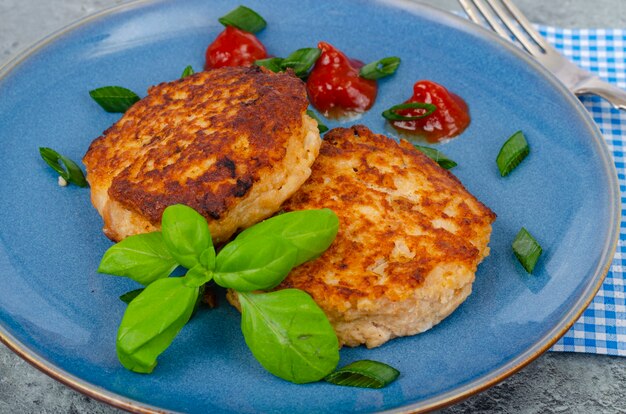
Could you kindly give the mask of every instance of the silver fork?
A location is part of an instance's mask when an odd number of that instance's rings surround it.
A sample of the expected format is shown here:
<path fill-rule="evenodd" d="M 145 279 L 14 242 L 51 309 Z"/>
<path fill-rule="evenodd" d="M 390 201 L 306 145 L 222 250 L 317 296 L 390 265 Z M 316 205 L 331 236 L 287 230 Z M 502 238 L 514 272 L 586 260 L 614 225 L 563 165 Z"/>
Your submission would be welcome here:
<path fill-rule="evenodd" d="M 510 0 L 458 0 L 470 19 L 479 25 L 483 25 L 483 18 L 496 33 L 511 41 L 513 37 L 530 54 L 539 62 L 556 76 L 570 91 L 577 95 L 590 94 L 601 96 L 618 109 L 626 110 L 626 91 L 601 80 L 590 73 L 580 68 L 562 55 L 555 49 L 534 29 L 529 21 Z"/>

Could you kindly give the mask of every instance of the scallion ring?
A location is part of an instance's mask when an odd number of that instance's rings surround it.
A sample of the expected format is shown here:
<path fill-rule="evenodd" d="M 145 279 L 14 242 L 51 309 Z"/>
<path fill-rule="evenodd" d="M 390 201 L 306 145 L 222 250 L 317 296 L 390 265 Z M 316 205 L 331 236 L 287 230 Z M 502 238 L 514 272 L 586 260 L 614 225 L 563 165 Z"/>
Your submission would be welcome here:
<path fill-rule="evenodd" d="M 374 80 L 389 76 L 395 73 L 400 64 L 401 60 L 399 57 L 387 57 L 377 61 L 369 63 L 361 68 L 359 72 L 359 76 L 366 79 Z"/>
<path fill-rule="evenodd" d="M 191 65 L 190 65 L 186 67 L 182 73 L 180 79 L 182 79 L 194 74 L 195 73 Z"/>
<path fill-rule="evenodd" d="M 81 187 L 87 187 L 87 182 L 83 173 L 79 166 L 73 161 L 50 148 L 44 147 L 40 147 L 39 149 L 42 159 L 51 167 L 65 180 Z"/>
<path fill-rule="evenodd" d="M 410 102 L 396 105 L 388 109 L 381 114 L 386 119 L 392 121 L 411 121 L 420 119 L 428 116 L 437 110 L 437 106 L 429 103 L 417 102 Z M 413 116 L 407 116 L 399 115 L 397 111 L 406 109 L 424 109 L 427 111 L 421 115 Z"/>
<path fill-rule="evenodd" d="M 320 48 L 303 48 L 297 50 L 282 60 L 281 65 L 282 69 L 292 68 L 298 77 L 302 77 L 306 75 L 309 70 L 315 63 L 321 54 Z"/>
<path fill-rule="evenodd" d="M 444 154 L 436 149 L 429 147 L 414 144 L 414 147 L 423 153 L 437 163 L 444 169 L 450 169 L 458 165 L 456 162 L 449 158 Z"/>
<path fill-rule="evenodd" d="M 496 162 L 502 177 L 506 176 L 514 169 L 528 156 L 530 151 L 529 146 L 522 131 L 517 131 L 503 144 L 497 157 Z"/>
<path fill-rule="evenodd" d="M 524 228 L 522 227 L 512 244 L 512 248 L 515 255 L 527 272 L 532 273 L 541 253 L 542 255 L 542 248 L 532 235 Z"/>
<path fill-rule="evenodd" d="M 256 33 L 262 30 L 266 27 L 267 23 L 260 15 L 250 8 L 244 6 L 240 6 L 218 19 L 218 21 L 225 26 L 232 26 L 251 33 Z"/>
<path fill-rule="evenodd" d="M 400 374 L 398 370 L 386 364 L 377 361 L 367 360 L 360 360 L 343 367 L 328 375 L 325 379 L 326 381 L 337 385 L 358 387 L 365 388 L 383 388 L 395 380 Z"/>

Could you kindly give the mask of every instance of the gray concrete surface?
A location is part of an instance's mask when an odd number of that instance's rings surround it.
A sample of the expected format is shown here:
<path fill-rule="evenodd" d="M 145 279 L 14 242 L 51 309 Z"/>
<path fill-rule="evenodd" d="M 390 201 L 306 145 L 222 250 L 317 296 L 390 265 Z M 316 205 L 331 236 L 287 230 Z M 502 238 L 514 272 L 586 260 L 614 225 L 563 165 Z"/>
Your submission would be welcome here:
<path fill-rule="evenodd" d="M 547 353 L 518 373 L 495 387 L 441 412 L 446 414 L 467 413 L 626 413 L 626 358 L 577 354 Z M 0 344 L 0 413 L 61 413 L 112 414 L 120 411 L 82 395 L 49 378 L 20 359 Z M 120 0 L 0 0 L 0 65 L 10 59 L 21 50 L 51 32 L 89 13 L 120 3 Z M 566 27 L 611 27 L 626 28 L 626 0 L 569 0 L 555 1 L 533 0 L 517 0 L 516 4 L 535 22 Z M 458 10 L 455 0 L 430 0 L 426 2 L 445 9 Z"/>

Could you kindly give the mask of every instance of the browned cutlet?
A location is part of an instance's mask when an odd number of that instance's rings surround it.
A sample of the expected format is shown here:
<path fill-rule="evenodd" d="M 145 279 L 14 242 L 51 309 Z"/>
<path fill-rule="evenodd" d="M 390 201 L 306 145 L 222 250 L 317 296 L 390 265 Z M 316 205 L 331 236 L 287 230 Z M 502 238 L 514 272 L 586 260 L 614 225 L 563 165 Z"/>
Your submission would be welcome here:
<path fill-rule="evenodd" d="M 93 204 L 104 218 L 104 233 L 116 242 L 130 235 L 159 229 L 161 216 L 167 206 L 179 203 L 190 206 L 207 218 L 214 240 L 222 243 L 239 229 L 245 228 L 274 213 L 283 201 L 293 194 L 310 175 L 310 167 L 319 151 L 320 140 L 316 122 L 305 113 L 308 103 L 303 81 L 288 73 L 273 73 L 261 68 L 228 67 L 200 73 L 178 80 L 151 87 L 146 97 L 132 106 L 119 121 L 93 142 L 83 160 L 87 168 L 87 178 L 91 186 Z"/>
<path fill-rule="evenodd" d="M 338 128 L 326 133 L 310 179 L 281 207 L 286 211 L 329 207 L 338 215 L 340 223 L 338 236 L 331 246 L 320 258 L 304 264 L 293 270 L 278 288 L 298 288 L 308 292 L 328 316 L 338 335 L 340 343 L 351 346 L 365 344 L 369 347 L 378 346 L 392 338 L 423 332 L 439 322 L 459 306 L 470 293 L 477 266 L 489 252 L 488 243 L 495 214 L 467 191 L 456 177 L 442 168 L 405 141 L 397 142 L 382 135 L 375 134 L 362 125 L 349 128 Z"/>

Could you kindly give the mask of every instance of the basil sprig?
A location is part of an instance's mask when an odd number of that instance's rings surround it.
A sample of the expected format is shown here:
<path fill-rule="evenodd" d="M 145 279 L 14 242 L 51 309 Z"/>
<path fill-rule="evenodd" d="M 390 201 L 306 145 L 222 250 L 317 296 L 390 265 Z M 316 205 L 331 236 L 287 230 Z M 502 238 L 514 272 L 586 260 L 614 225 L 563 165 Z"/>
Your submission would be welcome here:
<path fill-rule="evenodd" d="M 62 155 L 50 148 L 44 147 L 40 147 L 39 149 L 42 159 L 52 168 L 65 180 L 81 187 L 87 187 L 87 182 L 81 168 L 72 160 Z"/>
<path fill-rule="evenodd" d="M 395 73 L 400 64 L 401 60 L 399 57 L 387 57 L 360 67 L 359 76 L 367 79 L 374 80 L 389 76 Z"/>
<path fill-rule="evenodd" d="M 123 113 L 135 103 L 140 100 L 139 96 L 132 91 L 126 88 L 118 86 L 106 86 L 89 91 L 90 96 L 107 112 L 116 113 Z"/>
<path fill-rule="evenodd" d="M 238 291 L 243 313 L 242 326 L 246 340 L 255 356 L 272 374 L 294 382 L 317 381 L 332 371 L 338 362 L 337 338 L 332 327 L 321 310 L 306 293 L 295 290 L 282 291 L 271 293 L 245 293 L 273 288 L 283 280 L 294 266 L 317 257 L 330 246 L 338 231 L 338 218 L 330 209 L 310 210 L 287 213 L 266 220 L 244 231 L 216 255 L 207 222 L 200 214 L 187 206 L 175 205 L 167 208 L 162 215 L 161 231 L 129 237 L 107 250 L 99 267 L 99 271 L 130 278 L 147 286 L 144 290 L 123 295 L 129 303 L 119 329 L 116 346 L 119 360 L 127 368 L 135 372 L 148 373 L 154 369 L 158 357 L 170 344 L 192 315 L 204 284 L 212 280 L 218 285 Z M 189 269 L 184 277 L 168 277 L 178 264 Z M 279 354 L 280 363 L 271 360 L 271 354 Z M 253 333 L 248 327 L 256 326 Z"/>
<path fill-rule="evenodd" d="M 225 26 L 233 26 L 239 29 L 252 33 L 256 33 L 262 30 L 266 27 L 267 23 L 260 15 L 250 8 L 243 6 L 238 6 L 238 7 L 225 15 L 219 18 L 218 21 Z"/>

